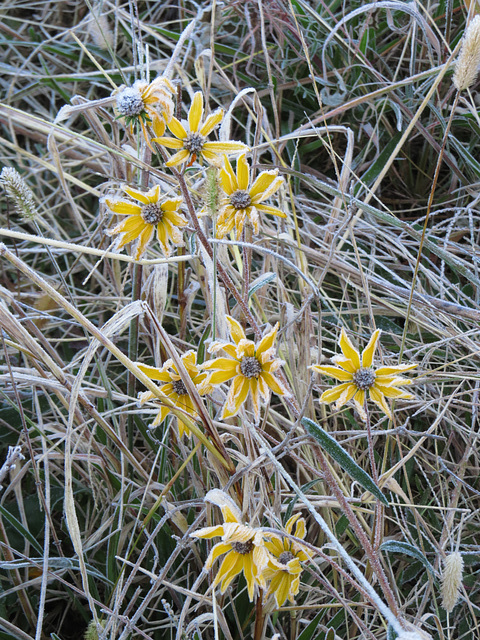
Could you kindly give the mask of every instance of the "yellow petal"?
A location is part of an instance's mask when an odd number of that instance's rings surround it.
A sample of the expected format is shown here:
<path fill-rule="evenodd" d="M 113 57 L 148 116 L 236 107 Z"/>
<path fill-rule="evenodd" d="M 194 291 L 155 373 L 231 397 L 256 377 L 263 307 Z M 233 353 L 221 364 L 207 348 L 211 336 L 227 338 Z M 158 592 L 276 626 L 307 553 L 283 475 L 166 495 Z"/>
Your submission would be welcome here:
<path fill-rule="evenodd" d="M 378 368 L 375 372 L 377 377 L 378 376 L 393 375 L 397 373 L 413 369 L 417 367 L 417 364 L 400 364 L 402 365 L 391 366 L 387 366 Z"/>
<path fill-rule="evenodd" d="M 152 127 L 155 137 L 158 138 L 162 137 L 165 133 L 166 127 L 164 120 L 156 115 L 153 115 L 152 120 Z"/>
<path fill-rule="evenodd" d="M 179 151 L 171 157 L 169 161 L 165 163 L 167 167 L 172 167 L 181 164 L 187 160 L 190 156 L 190 155 L 189 151 L 185 149 L 182 149 Z"/>
<path fill-rule="evenodd" d="M 411 399 L 415 396 L 402 390 L 394 387 L 386 387 L 375 383 L 374 387 L 387 398 L 398 398 Z"/>
<path fill-rule="evenodd" d="M 203 114 L 203 95 L 201 91 L 197 91 L 194 95 L 191 106 L 189 110 L 188 119 L 189 127 L 191 132 L 197 132 L 199 127 L 200 122 Z"/>
<path fill-rule="evenodd" d="M 283 218 L 287 218 L 287 214 L 278 208 L 273 206 L 270 206 L 262 204 L 255 204 L 255 207 L 258 211 Z"/>
<path fill-rule="evenodd" d="M 142 192 L 127 186 L 128 185 L 122 185 L 122 190 L 126 193 L 131 197 L 143 203 L 144 204 L 148 204 L 149 200 L 146 195 Z"/>
<path fill-rule="evenodd" d="M 208 379 L 208 385 L 216 385 L 221 384 L 230 380 L 237 375 L 236 369 L 231 370 L 224 370 L 214 371 Z"/>
<path fill-rule="evenodd" d="M 176 197 L 178 198 L 169 199 L 165 200 L 161 205 L 163 210 L 169 212 L 176 211 L 182 203 L 184 198 L 180 197 Z"/>
<path fill-rule="evenodd" d="M 270 373 L 263 371 L 260 376 L 266 383 L 271 390 L 278 395 L 281 396 L 285 395 L 287 392 L 276 378 Z"/>
<path fill-rule="evenodd" d="M 224 419 L 236 415 L 245 401 L 251 386 L 250 380 L 239 374 L 234 380 L 231 386 L 220 418 Z"/>
<path fill-rule="evenodd" d="M 223 526 L 219 525 L 218 526 L 208 527 L 200 529 L 196 531 L 191 534 L 192 537 L 209 539 L 213 537 L 222 536 L 223 534 Z M 223 543 L 218 543 L 212 550 L 211 554 L 215 548 Z"/>
<path fill-rule="evenodd" d="M 220 173 L 220 178 L 224 191 L 229 195 L 239 189 L 238 184 L 236 176 L 230 163 L 227 156 L 223 155 L 224 165 Z"/>
<path fill-rule="evenodd" d="M 117 214 L 124 215 L 140 215 L 141 211 L 141 207 L 138 205 L 124 201 L 117 201 L 106 198 L 105 201 L 110 210 Z"/>
<path fill-rule="evenodd" d="M 341 395 L 338 399 L 336 403 L 336 409 L 339 409 L 350 400 L 351 400 L 358 390 L 354 384 L 349 384 L 347 388 L 343 391 Z"/>
<path fill-rule="evenodd" d="M 259 174 L 252 186 L 249 192 L 254 203 L 261 202 L 269 197 L 279 189 L 283 182 L 283 178 L 278 178 L 278 169 L 274 169 L 276 170 L 264 171 Z"/>
<path fill-rule="evenodd" d="M 181 123 L 176 117 L 172 117 L 172 118 L 168 124 L 168 127 L 175 137 L 183 141 L 188 135 L 184 127 Z"/>
<path fill-rule="evenodd" d="M 392 420 L 392 416 L 390 408 L 386 402 L 385 397 L 382 392 L 374 387 L 369 388 L 369 395 L 371 400 L 380 407 L 381 410 Z"/>
<path fill-rule="evenodd" d="M 161 137 L 159 138 L 154 138 L 153 141 L 157 143 L 170 149 L 183 149 L 183 141 L 176 138 L 168 137 Z"/>
<path fill-rule="evenodd" d="M 370 368 L 372 366 L 373 360 L 374 355 L 378 341 L 381 331 L 380 329 L 377 329 L 372 335 L 369 342 L 365 348 L 362 353 L 362 367 L 366 368 Z"/>
<path fill-rule="evenodd" d="M 348 370 L 352 372 L 357 370 L 361 367 L 360 362 L 360 357 L 358 351 L 354 347 L 344 329 L 342 328 L 341 332 L 341 336 L 339 341 L 339 345 L 346 359 L 350 361 L 353 367 L 353 371 L 345 366 L 347 362 L 341 364 Z"/>
<path fill-rule="evenodd" d="M 204 136 L 208 136 L 218 124 L 222 121 L 224 113 L 223 109 L 218 109 L 210 114 L 206 119 L 204 123 L 201 128 L 199 133 Z"/>
<path fill-rule="evenodd" d="M 217 558 L 221 555 L 231 550 L 232 548 L 230 544 L 221 542 L 215 545 L 212 549 L 205 563 L 205 568 L 206 570 L 210 569 Z M 209 538 L 213 537 L 213 535 L 207 536 L 196 536 L 198 537 Z M 224 529 L 221 527 L 217 527 L 214 529 Z M 213 534 L 216 535 L 222 535 L 222 533 L 218 534 Z"/>
<path fill-rule="evenodd" d="M 272 348 L 274 342 L 279 328 L 279 324 L 277 323 L 272 330 L 263 336 L 256 349 L 255 353 L 257 357 L 261 355 L 265 352 Z"/>
<path fill-rule="evenodd" d="M 221 581 L 221 593 L 223 594 L 233 579 L 243 570 L 243 556 L 231 550 L 224 559 L 213 584 L 216 585 Z"/>
<path fill-rule="evenodd" d="M 231 336 L 235 343 L 238 344 L 242 339 L 245 340 L 246 338 L 244 331 L 242 327 L 239 322 L 232 317 L 227 314 L 226 318 Z"/>
<path fill-rule="evenodd" d="M 243 568 L 243 572 L 247 583 L 247 589 L 250 602 L 254 601 L 253 600 L 255 587 L 255 583 L 254 568 L 252 559 L 252 555 L 253 554 L 249 553 L 244 556 Z"/>
<path fill-rule="evenodd" d="M 237 159 L 237 167 L 236 171 L 237 177 L 237 181 L 239 190 L 247 191 L 249 184 L 249 167 L 244 153 Z"/>
<path fill-rule="evenodd" d="M 145 223 L 141 217 L 137 216 L 130 216 L 121 222 L 113 229 L 112 233 L 134 232 L 138 233 L 145 227 Z M 135 234 L 133 237 L 137 237 Z"/>
<path fill-rule="evenodd" d="M 245 151 L 249 148 L 245 144 L 238 142 L 233 142 L 230 141 L 226 142 L 206 142 L 203 148 L 216 154 L 225 153 L 233 153 L 241 151 Z"/>
<path fill-rule="evenodd" d="M 356 388 L 353 384 L 349 383 L 345 383 L 332 388 L 327 390 L 323 392 L 320 398 L 320 402 L 325 403 L 331 403 L 337 400 L 342 394 L 347 389 L 351 387 L 355 390 Z"/>
<path fill-rule="evenodd" d="M 136 363 L 137 367 L 151 379 L 160 381 L 165 382 L 170 382 L 171 378 L 170 373 L 161 370 L 157 368 L 139 363 Z"/>
<path fill-rule="evenodd" d="M 143 232 L 139 235 L 139 241 L 136 253 L 134 258 L 138 261 L 145 251 L 153 235 L 154 231 L 154 225 L 147 225 Z"/>
<path fill-rule="evenodd" d="M 318 365 L 314 365 L 310 367 L 312 370 L 334 378 L 340 381 L 353 381 L 353 374 L 337 367 L 329 366 Z"/>
<path fill-rule="evenodd" d="M 160 185 L 158 184 L 152 188 L 145 194 L 144 194 L 148 201 L 148 203 L 152 203 L 157 204 L 160 198 Z"/>

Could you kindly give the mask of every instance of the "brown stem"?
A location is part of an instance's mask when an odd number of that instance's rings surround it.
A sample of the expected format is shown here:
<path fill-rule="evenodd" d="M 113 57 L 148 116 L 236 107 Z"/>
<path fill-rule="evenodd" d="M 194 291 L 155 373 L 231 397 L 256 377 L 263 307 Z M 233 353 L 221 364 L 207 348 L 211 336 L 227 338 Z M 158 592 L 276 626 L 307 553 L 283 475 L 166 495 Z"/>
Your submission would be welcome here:
<path fill-rule="evenodd" d="M 360 543 L 363 547 L 366 554 L 375 573 L 391 610 L 396 618 L 400 617 L 399 609 L 394 595 L 382 566 L 374 550 L 368 537 L 362 528 L 359 522 L 332 474 L 327 461 L 320 448 L 316 446 L 316 451 L 323 474 L 325 480 L 340 505 L 341 509 L 348 519 L 357 536 Z"/>
<path fill-rule="evenodd" d="M 254 640 L 262 640 L 263 634 L 265 615 L 263 609 L 263 594 L 262 589 L 259 589 L 259 592 L 256 598 L 255 607 L 255 617 L 254 636 Z"/>
<path fill-rule="evenodd" d="M 201 227 L 197 217 L 193 203 L 191 199 L 188 187 L 182 174 L 176 170 L 172 168 L 173 173 L 177 179 L 189 212 L 190 218 L 199 239 L 206 251 L 212 261 L 214 256 L 212 248 Z M 232 280 L 219 261 L 216 265 L 218 273 L 224 284 L 241 308 L 250 325 L 254 331 L 257 339 L 260 339 L 262 335 L 258 324 L 241 295 L 237 290 Z"/>

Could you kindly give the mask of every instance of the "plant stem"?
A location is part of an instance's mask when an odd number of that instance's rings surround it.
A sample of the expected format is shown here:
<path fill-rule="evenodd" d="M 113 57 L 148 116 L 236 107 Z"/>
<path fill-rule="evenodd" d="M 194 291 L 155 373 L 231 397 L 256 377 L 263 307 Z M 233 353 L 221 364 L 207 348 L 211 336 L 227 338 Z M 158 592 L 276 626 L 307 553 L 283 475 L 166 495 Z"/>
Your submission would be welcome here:
<path fill-rule="evenodd" d="M 128 349 L 128 358 L 135 363 L 138 359 L 138 337 L 139 319 L 137 315 L 130 323 Z M 141 264 L 133 264 L 132 289 L 132 302 L 139 300 L 141 294 L 142 268 Z M 127 429 L 129 450 L 133 451 L 134 433 L 134 417 L 133 413 L 129 413 L 127 419 Z M 130 397 L 136 397 L 136 376 L 129 370 L 127 381 L 127 395 Z"/>

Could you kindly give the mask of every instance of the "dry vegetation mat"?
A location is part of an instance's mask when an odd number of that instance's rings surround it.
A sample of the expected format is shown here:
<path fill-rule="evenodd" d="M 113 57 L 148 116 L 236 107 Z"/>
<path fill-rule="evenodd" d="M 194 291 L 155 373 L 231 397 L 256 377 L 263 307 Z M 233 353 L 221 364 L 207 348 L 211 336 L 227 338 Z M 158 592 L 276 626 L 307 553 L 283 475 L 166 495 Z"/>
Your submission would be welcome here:
<path fill-rule="evenodd" d="M 478 449 L 480 374 L 480 264 L 478 67 L 480 58 L 480 6 L 472 0 L 425 3 L 318 0 L 229 0 L 209 2 L 7 0 L 0 7 L 0 171 L 0 380 L 0 640 L 138 640 L 471 640 L 480 638 L 480 494 Z"/>

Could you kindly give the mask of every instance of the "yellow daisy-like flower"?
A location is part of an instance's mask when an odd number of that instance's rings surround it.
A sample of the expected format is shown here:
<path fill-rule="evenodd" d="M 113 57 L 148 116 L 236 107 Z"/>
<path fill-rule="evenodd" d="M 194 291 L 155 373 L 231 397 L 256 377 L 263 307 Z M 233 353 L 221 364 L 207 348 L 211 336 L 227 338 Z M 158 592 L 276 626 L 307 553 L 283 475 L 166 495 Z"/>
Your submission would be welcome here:
<path fill-rule="evenodd" d="M 260 395 L 267 403 L 270 396 L 270 390 L 281 396 L 287 394 L 287 391 L 279 380 L 274 376 L 274 372 L 283 364 L 281 360 L 274 357 L 274 350 L 273 346 L 278 329 L 278 324 L 257 343 L 247 339 L 241 325 L 230 316 L 226 316 L 234 344 L 221 341 L 213 342 L 209 349 L 212 354 L 222 349 L 229 357 L 220 357 L 202 364 L 201 369 L 214 370 L 206 382 L 210 385 L 218 385 L 233 379 L 221 416 L 222 419 L 236 415 L 250 392 L 252 397 L 255 420 L 259 422 L 260 412 Z"/>
<path fill-rule="evenodd" d="M 139 259 L 145 251 L 156 229 L 158 240 L 166 257 L 171 254 L 170 240 L 177 245 L 183 245 L 183 237 L 179 228 L 185 227 L 188 223 L 186 219 L 178 210 L 182 202 L 181 197 L 160 201 L 160 185 L 155 186 L 145 193 L 123 185 L 122 190 L 141 204 L 137 204 L 122 200 L 105 199 L 107 206 L 116 214 L 129 216 L 128 218 L 109 231 L 109 235 L 124 234 L 118 248 L 120 248 L 138 238 L 138 244 L 135 259 Z"/>
<path fill-rule="evenodd" d="M 287 599 L 293 603 L 300 587 L 300 576 L 302 569 L 300 562 L 309 560 L 310 555 L 305 547 L 285 537 L 281 539 L 274 537 L 270 540 L 265 542 L 265 546 L 270 554 L 269 562 L 263 572 L 263 577 L 270 582 L 267 595 L 274 594 L 277 607 L 281 607 Z M 292 534 L 294 523 L 296 528 L 293 535 L 303 540 L 306 534 L 305 520 L 298 514 L 289 519 L 286 524 L 285 529 L 288 534 Z"/>
<path fill-rule="evenodd" d="M 136 121 L 140 122 L 147 143 L 151 147 L 146 125 L 151 121 L 156 122 L 155 135 L 160 136 L 165 132 L 165 122 L 169 122 L 173 116 L 174 106 L 172 95 L 174 88 L 168 79 L 160 76 L 150 83 L 143 81 L 136 81 L 133 86 L 124 88 L 116 94 L 116 103 L 119 114 L 125 118 L 127 124 L 131 126 Z"/>
<path fill-rule="evenodd" d="M 194 418 L 198 415 L 195 405 L 188 392 L 179 374 L 176 366 L 172 359 L 168 359 L 161 368 L 157 368 L 139 363 L 137 365 L 141 371 L 147 375 L 150 379 L 162 382 L 161 392 L 173 401 L 178 408 L 184 411 Z M 191 350 L 181 356 L 182 362 L 188 374 L 194 385 L 198 387 L 207 378 L 207 374 L 200 372 L 196 361 L 197 355 L 195 351 Z M 155 427 L 162 423 L 170 411 L 169 406 L 162 406 L 159 413 L 150 427 Z M 191 434 L 186 424 L 179 418 L 177 417 L 180 439 L 185 432 L 189 437 Z M 158 399 L 150 390 L 140 395 L 140 403 L 142 404 L 153 399 Z M 209 391 L 208 386 L 204 386 L 198 393 L 204 394 Z"/>
<path fill-rule="evenodd" d="M 175 137 L 160 137 L 154 138 L 155 142 L 168 148 L 178 150 L 165 165 L 170 167 L 179 165 L 188 161 L 188 167 L 196 160 L 201 163 L 203 157 L 209 163 L 218 161 L 218 155 L 222 153 L 234 153 L 248 150 L 247 145 L 240 142 L 208 142 L 207 137 L 222 120 L 224 113 L 223 109 L 218 109 L 207 117 L 202 123 L 204 110 L 203 105 L 203 92 L 196 92 L 191 105 L 188 116 L 188 131 L 178 119 L 173 116 L 168 123 L 168 127 Z"/>
<path fill-rule="evenodd" d="M 356 407 L 362 418 L 366 419 L 364 405 L 367 390 L 371 400 L 391 419 L 393 415 L 385 398 L 399 398 L 412 399 L 413 395 L 399 389 L 396 387 L 410 385 L 412 381 L 397 374 L 415 368 L 417 364 L 409 364 L 381 367 L 376 370 L 372 368 L 373 358 L 381 331 L 377 329 L 372 335 L 369 342 L 361 355 L 354 347 L 343 328 L 339 342 L 343 355 L 332 358 L 333 362 L 340 367 L 312 365 L 311 369 L 336 379 L 344 383 L 324 392 L 320 398 L 320 402 L 329 403 L 336 402 L 337 410 L 353 398 Z"/>
<path fill-rule="evenodd" d="M 225 554 L 212 586 L 216 587 L 219 583 L 222 595 L 235 577 L 243 572 L 246 580 L 249 598 L 252 602 L 256 586 L 264 587 L 265 583 L 262 573 L 268 563 L 268 553 L 264 545 L 264 535 L 262 531 L 241 523 L 241 514 L 238 508 L 230 501 L 219 504 L 224 520 L 223 525 L 204 528 L 192 533 L 192 537 L 209 539 L 221 535 L 222 541 L 214 545 L 205 563 L 205 570 L 209 570 L 218 557 Z M 206 495 L 207 500 L 210 494 L 223 492 L 213 490 Z"/>
<path fill-rule="evenodd" d="M 252 224 L 255 235 L 259 233 L 259 217 L 258 212 L 267 213 L 285 218 L 286 214 L 276 207 L 261 204 L 276 192 L 284 182 L 283 178 L 278 176 L 278 169 L 261 172 L 253 184 L 249 187 L 250 179 L 249 167 L 244 154 L 237 159 L 236 175 L 226 155 L 224 159 L 224 167 L 220 173 L 220 178 L 223 189 L 227 196 L 222 210 L 217 221 L 217 237 L 222 238 L 235 227 L 237 236 L 241 235 L 247 217 Z"/>

